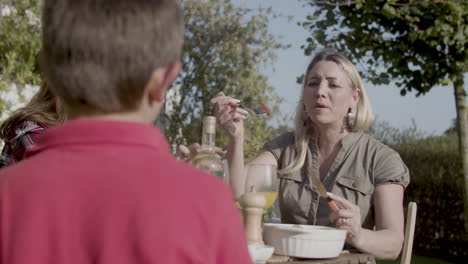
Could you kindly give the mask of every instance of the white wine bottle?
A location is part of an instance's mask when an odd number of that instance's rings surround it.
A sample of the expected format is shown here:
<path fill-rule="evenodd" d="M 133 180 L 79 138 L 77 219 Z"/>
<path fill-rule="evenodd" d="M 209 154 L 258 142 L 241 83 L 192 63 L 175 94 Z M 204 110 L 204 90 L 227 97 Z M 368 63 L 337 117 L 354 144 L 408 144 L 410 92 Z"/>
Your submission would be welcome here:
<path fill-rule="evenodd" d="M 216 120 L 215 116 L 207 116 L 203 119 L 202 142 L 200 152 L 190 161 L 194 166 L 219 177 L 224 179 L 224 175 L 223 162 L 221 158 L 215 151 Z"/>

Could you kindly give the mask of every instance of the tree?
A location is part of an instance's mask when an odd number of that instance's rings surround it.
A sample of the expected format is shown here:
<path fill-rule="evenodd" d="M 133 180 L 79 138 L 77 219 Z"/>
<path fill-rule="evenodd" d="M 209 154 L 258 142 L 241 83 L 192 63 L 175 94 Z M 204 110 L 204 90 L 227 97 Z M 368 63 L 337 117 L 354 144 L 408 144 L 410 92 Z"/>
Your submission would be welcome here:
<path fill-rule="evenodd" d="M 403 95 L 414 90 L 417 96 L 425 94 L 436 85 L 453 83 L 457 112 L 457 121 L 460 157 L 463 165 L 464 189 L 464 201 L 465 219 L 468 213 L 468 140 L 466 100 L 466 92 L 464 88 L 464 73 L 468 71 L 468 1 L 464 0 L 354 0 L 348 1 L 310 0 L 306 2 L 315 11 L 301 24 L 311 32 L 311 36 L 303 47 L 306 54 L 309 54 L 319 46 L 330 46 L 345 54 L 355 62 L 359 62 L 364 78 L 375 84 L 389 84 L 393 79 Z M 468 235 L 468 219 L 465 220 L 465 230 Z"/>
<path fill-rule="evenodd" d="M 277 42 L 272 34 L 267 31 L 269 17 L 275 16 L 270 9 L 263 9 L 253 10 L 240 6 L 234 6 L 230 0 L 185 0 L 183 4 L 186 28 L 183 61 L 184 66 L 182 74 L 175 83 L 179 90 L 170 102 L 172 110 L 165 113 L 166 134 L 173 145 L 200 142 L 202 116 L 211 113 L 209 100 L 222 91 L 227 95 L 233 96 L 244 102 L 255 101 L 263 101 L 272 109 L 273 113 L 277 112 L 277 106 L 280 101 L 273 88 L 268 85 L 266 77 L 260 73 L 259 67 L 271 62 L 274 58 L 274 50 L 286 47 Z M 246 150 L 247 156 L 253 155 L 272 134 L 274 130 L 266 125 L 266 119 L 253 117 L 248 120 L 246 126 Z M 226 146 L 227 139 L 225 135 L 217 136 L 217 145 Z"/>
<path fill-rule="evenodd" d="M 166 134 L 172 144 L 198 142 L 201 134 L 201 116 L 210 112 L 208 100 L 221 91 L 247 102 L 255 99 L 266 102 L 273 112 L 277 112 L 277 106 L 280 101 L 272 87 L 267 84 L 266 77 L 259 72 L 259 67 L 274 61 L 274 51 L 285 46 L 277 42 L 267 29 L 268 19 L 276 15 L 269 9 L 251 10 L 247 8 L 234 6 L 230 0 L 185 0 L 183 4 L 186 27 L 185 42 L 183 58 L 184 69 L 174 86 L 179 87 L 178 96 L 169 98 L 172 104 L 172 111 L 165 114 Z M 4 113 L 16 106 L 4 96 L 6 92 L 17 93 L 23 98 L 24 87 L 28 85 L 37 85 L 41 80 L 35 68 L 35 58 L 40 46 L 40 1 L 32 0 L 0 0 L 0 94 L 0 112 Z M 257 118 L 250 118 L 246 125 L 247 142 L 246 147 L 247 156 L 251 157 L 265 141 L 273 135 L 273 128 L 268 127 L 266 123 L 267 119 Z M 227 138 L 221 134 L 218 138 L 218 145 L 224 146 Z"/>
<path fill-rule="evenodd" d="M 13 102 L 7 98 L 6 94 L 17 93 L 22 100 L 24 100 L 25 87 L 32 85 L 38 85 L 40 81 L 40 77 L 36 68 L 36 55 L 40 47 L 40 22 L 39 7 L 40 1 L 34 0 L 0 0 L 0 100 L 0 113 L 8 113 L 10 109 L 14 108 Z"/>
<path fill-rule="evenodd" d="M 365 132 L 381 142 L 387 145 L 394 146 L 403 145 L 430 137 L 429 135 L 418 128 L 414 119 L 413 118 L 410 126 L 402 128 L 398 128 L 393 126 L 388 122 L 383 120 L 379 120 L 378 115 L 372 124 Z"/>

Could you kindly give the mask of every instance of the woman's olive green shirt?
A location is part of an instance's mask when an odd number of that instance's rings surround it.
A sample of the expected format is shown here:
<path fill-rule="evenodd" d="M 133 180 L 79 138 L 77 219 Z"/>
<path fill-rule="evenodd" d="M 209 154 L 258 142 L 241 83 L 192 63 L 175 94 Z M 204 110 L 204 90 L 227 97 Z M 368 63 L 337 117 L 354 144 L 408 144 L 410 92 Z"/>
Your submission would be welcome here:
<path fill-rule="evenodd" d="M 373 229 L 375 223 L 374 218 L 373 194 L 376 186 L 384 184 L 399 184 L 406 188 L 409 183 L 409 173 L 408 169 L 401 159 L 398 153 L 365 133 L 359 132 L 347 134 L 341 141 L 342 146 L 338 153 L 322 183 L 328 191 L 345 198 L 360 207 L 362 228 Z M 310 139 L 304 166 L 298 171 L 284 175 L 280 175 L 279 202 L 282 223 L 323 225 L 328 226 L 333 226 L 329 219 L 330 211 L 325 198 L 319 196 L 317 187 L 312 184 L 308 174 L 311 167 L 318 176 L 319 172 L 317 140 L 313 135 Z M 271 152 L 278 162 L 278 170 L 282 169 L 295 160 L 297 155 L 293 132 L 288 132 L 263 145 L 263 150 Z"/>

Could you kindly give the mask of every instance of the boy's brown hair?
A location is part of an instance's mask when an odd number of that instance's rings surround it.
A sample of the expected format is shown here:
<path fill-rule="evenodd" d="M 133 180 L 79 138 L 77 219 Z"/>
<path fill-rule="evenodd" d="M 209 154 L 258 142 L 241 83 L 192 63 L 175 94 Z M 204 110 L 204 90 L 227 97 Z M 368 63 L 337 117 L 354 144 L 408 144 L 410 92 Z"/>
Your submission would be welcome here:
<path fill-rule="evenodd" d="M 141 102 L 145 86 L 154 70 L 179 59 L 183 42 L 183 15 L 177 0 L 45 0 L 43 12 L 43 45 L 51 90 L 62 99 L 68 110 L 74 115 L 115 113 L 135 110 Z"/>

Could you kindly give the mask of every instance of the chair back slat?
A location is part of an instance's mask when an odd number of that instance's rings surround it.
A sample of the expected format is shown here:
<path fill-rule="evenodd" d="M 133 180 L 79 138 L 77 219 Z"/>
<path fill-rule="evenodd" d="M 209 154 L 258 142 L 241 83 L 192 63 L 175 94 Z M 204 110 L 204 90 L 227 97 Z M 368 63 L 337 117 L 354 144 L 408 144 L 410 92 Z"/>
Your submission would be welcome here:
<path fill-rule="evenodd" d="M 416 220 L 417 206 L 418 205 L 414 202 L 409 202 L 407 212 L 406 222 L 405 233 L 403 248 L 403 250 L 401 260 L 401 264 L 410 264 L 411 262 L 412 249 L 413 245 L 414 236 Z"/>

